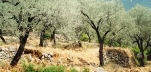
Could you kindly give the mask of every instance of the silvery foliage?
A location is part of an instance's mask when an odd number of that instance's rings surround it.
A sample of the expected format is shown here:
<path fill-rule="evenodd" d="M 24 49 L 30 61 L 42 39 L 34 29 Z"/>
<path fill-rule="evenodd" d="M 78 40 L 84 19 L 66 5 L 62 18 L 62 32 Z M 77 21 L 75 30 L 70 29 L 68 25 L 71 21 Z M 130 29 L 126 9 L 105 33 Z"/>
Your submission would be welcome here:
<path fill-rule="evenodd" d="M 134 35 L 137 35 L 141 37 L 146 40 L 148 37 L 149 36 L 151 35 L 151 9 L 138 5 L 137 5 L 129 11 L 129 13 L 133 19 L 134 20 L 134 24 L 136 25 L 135 29 L 136 28 Z"/>
<path fill-rule="evenodd" d="M 6 11 L 3 13 L 5 13 L 4 15 L 6 23 L 5 24 L 9 24 L 8 26 L 10 27 L 8 28 L 6 27 L 8 31 L 10 31 L 15 35 L 19 37 L 20 36 L 25 34 L 26 30 L 30 29 L 28 25 L 30 25 L 30 26 L 33 30 L 37 25 L 38 27 L 38 22 L 40 14 L 40 9 L 37 8 L 40 6 L 38 6 L 40 2 L 39 0 L 11 0 L 11 1 L 4 3 L 0 4 L 3 5 L 2 10 L 2 11 Z M 31 22 L 28 21 L 29 16 L 30 17 L 34 17 L 34 20 Z M 23 30 L 24 31 L 19 30 L 20 26 Z M 18 1 L 19 3 L 19 4 L 15 6 L 15 5 Z"/>
<path fill-rule="evenodd" d="M 136 26 L 134 24 L 133 26 L 133 21 L 129 15 L 124 9 L 119 0 L 106 1 L 102 0 L 101 1 L 91 0 L 82 0 L 81 3 L 81 8 L 85 13 L 89 15 L 90 19 L 94 21 L 96 25 L 97 23 L 101 17 L 102 19 L 102 24 L 101 22 L 99 30 L 101 34 L 101 35 L 106 34 L 104 33 L 110 29 L 112 31 L 108 34 L 110 35 L 107 35 L 107 39 L 111 39 L 114 38 L 114 34 L 113 36 L 112 33 L 115 33 L 116 35 L 115 37 L 118 38 L 120 37 L 123 38 L 127 35 L 129 35 L 125 33 L 125 32 L 130 29 L 134 29 L 132 28 Z M 82 18 L 87 22 L 87 18 L 85 17 Z M 124 33 L 126 34 L 123 34 Z"/>
<path fill-rule="evenodd" d="M 59 20 L 61 25 L 62 26 L 58 29 L 59 33 L 63 34 L 66 38 L 66 39 L 71 40 L 75 40 L 76 42 L 77 39 L 75 31 L 76 27 L 78 27 L 81 23 L 80 17 L 79 14 L 80 16 L 79 4 L 77 0 L 56 0 L 56 5 L 55 3 L 54 7 L 59 9 L 60 11 L 59 12 L 60 14 L 58 15 L 62 18 L 60 19 Z"/>
<path fill-rule="evenodd" d="M 0 1 L 0 29 L 2 29 L 4 31 L 12 30 L 10 31 L 14 30 L 11 28 L 14 27 L 15 29 L 15 25 L 10 24 L 14 22 L 14 21 L 10 19 L 12 16 L 10 12 L 9 11 L 15 8 L 11 7 L 13 6 L 8 3 L 2 3 L 2 1 Z"/>
<path fill-rule="evenodd" d="M 56 6 L 57 2 L 58 1 L 52 0 L 42 0 L 41 3 L 40 2 L 38 6 L 40 7 L 38 7 L 40 11 L 39 11 L 41 14 L 41 16 L 39 16 L 40 20 L 41 20 L 39 24 L 39 27 L 38 25 L 36 29 L 39 30 L 48 29 L 46 30 L 50 29 L 50 31 L 55 28 L 58 28 L 62 26 L 61 22 L 60 24 L 62 18 L 61 15 L 59 7 Z"/>
<path fill-rule="evenodd" d="M 76 27 L 78 27 L 81 23 L 81 21 L 79 17 L 80 13 L 79 6 L 79 4 L 77 0 L 49 0 L 51 1 L 47 1 L 44 3 L 39 5 L 43 6 L 43 8 L 40 7 L 41 10 L 42 8 L 41 13 L 44 15 L 40 17 L 41 21 L 39 24 L 40 26 L 37 27 L 38 30 L 42 30 L 48 26 L 49 26 L 48 30 L 52 32 L 55 28 L 57 32 L 58 33 L 63 35 L 67 38 L 65 39 L 72 40 L 77 40 L 75 33 L 76 29 L 75 31 Z"/>

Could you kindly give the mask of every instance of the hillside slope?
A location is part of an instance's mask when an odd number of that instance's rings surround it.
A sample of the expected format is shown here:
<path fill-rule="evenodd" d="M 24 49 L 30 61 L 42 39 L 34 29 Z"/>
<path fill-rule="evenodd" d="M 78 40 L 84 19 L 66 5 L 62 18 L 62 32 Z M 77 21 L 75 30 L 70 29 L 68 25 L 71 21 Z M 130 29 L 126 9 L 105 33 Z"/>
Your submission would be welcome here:
<path fill-rule="evenodd" d="M 26 48 L 27 49 L 40 50 L 38 51 L 49 53 L 53 53 L 54 55 L 52 62 L 47 62 L 49 61 L 44 62 L 44 64 L 49 65 L 63 65 L 70 68 L 74 68 L 80 71 L 81 69 L 85 68 L 89 68 L 91 72 L 95 71 L 99 66 L 99 61 L 98 54 L 99 56 L 98 50 L 99 52 L 98 44 L 96 43 L 89 43 L 85 42 L 83 43 L 84 47 L 82 48 L 78 48 L 74 49 L 76 48 L 67 49 L 61 48 L 61 45 L 65 45 L 70 43 L 64 43 L 58 42 L 57 44 L 57 48 L 53 47 L 52 42 L 51 43 L 48 39 L 47 44 L 47 46 L 45 47 L 40 47 L 38 46 L 39 40 L 39 39 L 35 37 L 36 38 L 29 38 L 27 43 Z M 125 68 L 113 63 L 108 64 L 103 67 L 106 71 L 111 72 L 147 72 L 151 71 L 151 62 L 147 62 L 149 63 L 144 67 L 139 67 Z M 8 45 L 3 45 L 1 46 L 7 48 L 10 47 L 18 47 L 18 43 L 14 42 L 10 42 L 12 43 L 8 43 Z M 6 71 L 6 70 L 10 68 L 5 68 L 4 70 Z M 105 48 L 110 48 L 107 46 L 105 46 Z M 6 37 L 7 41 L 9 41 L 9 37 L 8 40 Z M 17 65 L 20 66 L 20 64 Z M 1 66 L 0 68 L 1 70 Z M 46 45 L 46 42 L 45 43 Z"/>

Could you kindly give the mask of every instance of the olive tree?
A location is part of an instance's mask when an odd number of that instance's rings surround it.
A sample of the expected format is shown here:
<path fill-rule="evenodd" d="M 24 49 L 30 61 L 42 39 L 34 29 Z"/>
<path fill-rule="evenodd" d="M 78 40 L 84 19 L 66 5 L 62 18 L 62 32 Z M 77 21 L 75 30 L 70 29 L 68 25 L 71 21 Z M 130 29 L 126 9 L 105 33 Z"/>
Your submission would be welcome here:
<path fill-rule="evenodd" d="M 88 24 L 89 24 L 94 31 L 95 31 L 98 38 L 99 44 L 100 44 L 99 48 L 100 46 L 99 53 L 100 65 L 102 66 L 104 65 L 103 58 L 103 45 L 106 38 L 108 34 L 114 32 L 118 31 L 122 28 L 121 24 L 122 26 L 122 23 L 117 21 L 120 21 L 120 14 L 124 12 L 124 8 L 123 7 L 120 3 L 119 0 L 117 1 L 118 0 L 106 1 L 98 1 L 92 0 L 94 1 L 90 0 L 92 1 L 87 1 L 81 2 L 82 7 L 81 8 L 81 15 L 83 15 L 83 17 L 87 23 Z"/>
<path fill-rule="evenodd" d="M 6 44 L 6 42 L 3 36 L 3 31 L 5 27 L 6 29 L 6 25 L 7 26 L 5 22 L 7 22 L 4 20 L 6 20 L 4 16 L 5 12 L 5 10 L 1 10 L 5 7 L 5 3 L 4 5 L 1 1 L 0 4 L 0 37 L 2 41 Z"/>
<path fill-rule="evenodd" d="M 44 6 L 48 3 L 49 3 L 47 7 L 45 8 L 46 7 L 42 8 L 46 10 L 42 10 L 43 13 L 45 13 L 45 19 L 44 16 L 42 20 L 41 18 L 42 21 L 40 22 L 45 23 L 47 24 L 41 24 L 40 28 L 37 29 L 40 29 L 41 27 L 41 30 L 46 30 L 46 28 L 50 30 L 51 30 L 52 34 L 51 35 L 51 40 L 55 41 L 54 42 L 54 46 L 56 43 L 55 34 L 57 33 L 62 34 L 67 38 L 71 38 L 73 40 L 77 37 L 72 37 L 75 31 L 76 25 L 77 27 L 80 23 L 79 22 L 80 20 L 78 18 L 79 15 L 76 15 L 80 13 L 76 11 L 79 11 L 77 10 L 76 10 L 78 6 L 78 2 L 75 0 L 74 1 L 68 0 L 57 0 L 53 1 L 53 0 L 46 3 L 44 3 L 44 5 L 42 6 Z"/>
<path fill-rule="evenodd" d="M 128 12 L 124 11 L 122 11 L 119 16 L 119 19 L 117 19 L 117 22 L 121 24 L 117 27 L 119 28 L 115 28 L 119 30 L 115 30 L 110 33 L 107 37 L 107 39 L 106 39 L 109 46 L 118 46 L 122 47 L 120 46 L 125 47 L 132 46 L 132 41 L 130 37 L 128 36 L 131 35 L 134 33 L 135 29 L 135 25 L 133 19 L 129 14 Z M 131 30 L 131 33 L 129 33 L 129 30 Z"/>
<path fill-rule="evenodd" d="M 4 39 L 3 34 L 6 34 L 6 32 L 8 32 L 8 30 L 12 25 L 10 23 L 12 22 L 10 21 L 11 16 L 10 13 L 8 12 L 11 9 L 11 6 L 12 4 L 10 5 L 10 3 L 7 1 L 0 0 L 0 37 L 2 40 L 6 44 L 6 40 Z M 9 6 L 10 6 L 10 7 Z M 8 21 L 9 20 L 9 21 Z"/>
<path fill-rule="evenodd" d="M 41 3 L 36 0 L 28 1 L 30 0 L 11 0 L 13 1 L 9 1 L 5 2 L 9 4 L 8 5 L 4 5 L 9 8 L 11 8 L 5 13 L 9 13 L 9 15 L 7 14 L 5 14 L 5 16 L 10 18 L 7 18 L 10 20 L 7 20 L 8 22 L 11 21 L 11 23 L 9 23 L 13 26 L 8 29 L 11 30 L 14 35 L 15 35 L 19 38 L 20 42 L 19 48 L 15 56 L 11 62 L 11 66 L 13 66 L 17 65 L 18 62 L 21 57 L 22 53 L 23 55 L 24 48 L 26 44 L 28 37 L 31 31 L 37 26 L 38 26 L 39 21 L 40 23 L 39 15 L 42 15 L 39 13 L 39 9 L 35 7 L 39 7 L 35 5 L 37 5 L 37 3 Z M 5 10 L 5 8 L 2 8 L 2 10 Z M 11 17 L 9 17 L 10 15 Z"/>
<path fill-rule="evenodd" d="M 64 35 L 67 40 L 78 41 L 79 41 L 79 37 L 80 33 L 77 32 L 77 29 L 80 27 L 81 23 L 80 16 L 79 18 L 80 13 L 79 4 L 77 0 L 71 0 L 73 1 L 69 0 L 56 0 L 56 4 L 54 5 L 54 9 L 57 9 L 59 12 L 58 16 L 56 16 L 54 17 L 58 19 L 56 19 L 57 21 L 55 22 L 59 22 L 60 26 L 61 27 L 56 26 L 57 30 L 56 28 L 56 32 L 61 34 Z"/>
<path fill-rule="evenodd" d="M 130 36 L 135 44 L 136 42 L 137 44 L 137 45 L 140 51 L 141 55 L 140 62 L 140 66 L 144 66 L 145 63 L 144 62 L 145 54 L 144 56 L 144 51 L 148 49 L 147 48 L 151 47 L 151 9 L 143 7 L 144 6 L 137 5 L 129 11 L 129 13 L 133 19 L 135 23 L 133 23 L 137 26 L 135 27 L 136 29 L 134 34 Z"/>
<path fill-rule="evenodd" d="M 46 0 L 45 0 L 41 2 L 44 2 L 39 4 L 41 5 L 37 5 L 41 7 L 38 7 L 40 11 L 39 11 L 41 14 L 41 16 L 39 17 L 41 21 L 40 22 L 38 27 L 37 25 L 37 30 L 40 31 L 41 35 L 40 36 L 40 42 L 39 46 L 43 46 L 44 36 L 45 32 L 49 30 L 51 33 L 52 31 L 52 36 L 51 36 L 53 40 L 54 38 L 54 44 L 56 44 L 55 35 L 57 29 L 61 27 L 61 22 L 60 24 L 61 20 L 60 14 L 61 16 L 59 8 L 56 6 L 55 6 L 57 3 L 57 1 L 48 0 L 50 1 Z"/>

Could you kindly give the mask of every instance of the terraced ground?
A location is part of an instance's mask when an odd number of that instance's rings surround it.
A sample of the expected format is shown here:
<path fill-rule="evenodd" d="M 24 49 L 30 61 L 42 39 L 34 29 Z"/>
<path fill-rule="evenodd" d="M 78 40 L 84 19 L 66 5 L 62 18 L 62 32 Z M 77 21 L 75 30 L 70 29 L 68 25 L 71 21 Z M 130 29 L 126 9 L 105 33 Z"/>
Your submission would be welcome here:
<path fill-rule="evenodd" d="M 37 62 L 36 57 L 32 57 L 36 59 L 34 60 L 32 60 L 36 63 L 42 63 L 46 65 L 62 65 L 66 66 L 70 68 L 74 67 L 76 69 L 80 71 L 81 69 L 85 68 L 89 68 L 91 72 L 95 71 L 99 66 L 98 51 L 99 50 L 98 45 L 97 43 L 89 43 L 83 42 L 83 48 L 66 48 L 68 49 L 61 48 L 64 46 L 69 44 L 71 43 L 64 43 L 58 42 L 56 46 L 55 47 L 51 44 L 54 44 L 48 40 L 46 45 L 46 41 L 45 43 L 46 47 L 40 47 L 38 46 L 39 42 L 39 39 L 37 38 L 29 38 L 28 43 L 27 41 L 26 49 L 31 49 L 38 50 L 42 52 L 52 53 L 54 56 L 52 61 L 43 61 Z M 144 67 L 136 67 L 128 68 L 124 68 L 114 63 L 110 63 L 110 64 L 104 66 L 103 68 L 108 72 L 147 72 L 151 71 L 151 61 L 148 61 L 147 65 Z M 8 72 L 13 68 L 11 67 L 10 67 L 8 63 L 1 63 L 0 66 L 0 72 Z M 1 46 L 7 48 L 12 46 L 14 47 L 18 47 L 18 43 L 16 42 L 11 42 L 12 40 L 11 40 L 9 44 L 9 41 L 8 43 L 8 45 L 1 44 Z M 21 65 L 19 63 L 18 66 L 14 67 L 17 69 L 21 69 Z M 7 40 L 7 42 L 11 38 L 6 38 Z M 105 46 L 105 48 L 110 48 L 107 46 Z M 14 41 L 17 41 L 15 38 L 14 39 Z M 23 57 L 27 57 L 29 56 L 25 56 Z M 21 61 L 23 58 L 22 56 L 22 58 Z"/>

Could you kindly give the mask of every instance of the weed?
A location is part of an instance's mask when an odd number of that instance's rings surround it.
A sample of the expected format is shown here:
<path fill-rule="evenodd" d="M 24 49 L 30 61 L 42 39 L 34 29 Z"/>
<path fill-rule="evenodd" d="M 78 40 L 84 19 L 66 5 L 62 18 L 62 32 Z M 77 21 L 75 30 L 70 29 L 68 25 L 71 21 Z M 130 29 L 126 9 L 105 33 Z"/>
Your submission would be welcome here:
<path fill-rule="evenodd" d="M 71 69 L 71 72 L 79 72 L 75 69 Z"/>
<path fill-rule="evenodd" d="M 84 68 L 82 72 L 89 72 L 89 69 L 88 68 Z"/>

